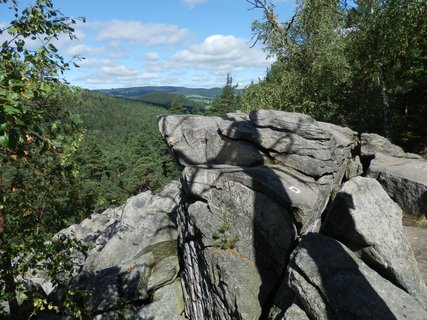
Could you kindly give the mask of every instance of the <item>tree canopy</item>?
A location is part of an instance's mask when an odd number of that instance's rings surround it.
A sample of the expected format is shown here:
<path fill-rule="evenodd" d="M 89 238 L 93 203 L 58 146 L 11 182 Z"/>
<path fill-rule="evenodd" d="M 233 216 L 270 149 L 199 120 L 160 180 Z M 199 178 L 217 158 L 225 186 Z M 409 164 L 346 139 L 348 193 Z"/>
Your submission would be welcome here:
<path fill-rule="evenodd" d="M 252 26 L 255 41 L 262 43 L 268 54 L 277 59 L 261 82 L 250 86 L 246 89 L 242 101 L 243 109 L 248 111 L 254 108 L 271 108 L 308 113 L 320 120 L 326 120 L 351 127 L 355 130 L 377 132 L 406 145 L 411 151 L 420 151 L 420 147 L 427 145 L 425 140 L 426 130 L 422 120 L 427 115 L 426 100 L 427 25 L 424 20 L 427 13 L 427 5 L 426 1 L 408 0 L 361 0 L 352 2 L 323 0 L 298 0 L 294 16 L 288 21 L 281 22 L 273 4 L 265 0 L 247 0 L 252 7 L 262 10 L 263 18 L 254 22 Z"/>

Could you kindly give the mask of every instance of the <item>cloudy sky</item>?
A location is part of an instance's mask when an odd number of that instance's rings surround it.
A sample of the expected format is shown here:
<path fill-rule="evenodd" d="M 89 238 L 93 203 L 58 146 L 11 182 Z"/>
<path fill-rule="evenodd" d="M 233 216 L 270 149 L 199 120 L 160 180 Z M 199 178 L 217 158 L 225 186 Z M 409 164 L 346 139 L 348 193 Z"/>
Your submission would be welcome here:
<path fill-rule="evenodd" d="M 76 27 L 77 41 L 60 40 L 57 45 L 63 55 L 72 56 L 77 55 L 85 58 L 78 62 L 80 68 L 67 71 L 66 78 L 71 84 L 91 89 L 154 85 L 167 85 L 210 88 L 224 85 L 227 73 L 231 74 L 235 83 L 242 87 L 264 76 L 266 68 L 271 64 L 260 46 L 251 48 L 251 22 L 263 16 L 260 10 L 251 10 L 251 5 L 245 0 L 125 0 L 117 1 L 95 0 L 53 0 L 54 5 L 67 15 L 73 17 L 84 16 L 87 23 L 79 23 Z M 294 0 L 275 0 L 276 10 L 282 20 L 290 17 L 294 9 Z M 6 24 L 9 20 L 3 4 L 0 13 L 0 24 Z M 19 0 L 23 4 L 32 2 L 28 0 Z"/>

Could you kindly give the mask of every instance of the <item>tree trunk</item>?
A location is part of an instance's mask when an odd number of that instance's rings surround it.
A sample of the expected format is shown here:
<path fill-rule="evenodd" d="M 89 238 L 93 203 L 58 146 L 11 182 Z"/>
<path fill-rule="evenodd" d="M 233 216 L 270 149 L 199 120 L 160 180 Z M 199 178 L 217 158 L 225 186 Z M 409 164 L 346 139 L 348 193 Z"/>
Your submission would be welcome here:
<path fill-rule="evenodd" d="M 383 109 L 383 122 L 384 136 L 390 141 L 392 141 L 392 136 L 390 120 L 390 108 L 388 96 L 385 81 L 383 68 L 383 64 L 379 62 L 379 74 L 381 90 Z"/>

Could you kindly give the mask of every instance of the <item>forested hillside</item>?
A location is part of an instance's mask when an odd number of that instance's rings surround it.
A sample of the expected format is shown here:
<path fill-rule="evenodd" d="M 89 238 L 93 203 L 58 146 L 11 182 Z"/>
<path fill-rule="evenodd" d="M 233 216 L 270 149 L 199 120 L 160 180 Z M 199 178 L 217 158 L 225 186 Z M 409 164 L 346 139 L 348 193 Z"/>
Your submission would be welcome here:
<path fill-rule="evenodd" d="M 132 99 L 151 105 L 161 107 L 169 110 L 172 106 L 174 101 L 178 101 L 187 112 L 191 113 L 193 109 L 198 108 L 199 110 L 203 110 L 212 103 L 212 99 L 204 96 L 191 96 L 187 97 L 183 95 L 179 94 L 164 92 L 153 92 L 139 97 L 135 97 Z"/>
<path fill-rule="evenodd" d="M 221 90 L 220 88 L 212 88 L 208 89 L 204 88 L 192 88 L 173 86 L 146 86 L 142 87 L 117 88 L 107 89 L 96 90 L 113 96 L 128 98 L 133 98 L 143 96 L 147 94 L 156 93 L 167 93 L 180 95 L 187 96 L 191 95 L 202 96 L 212 98 L 219 94 Z"/>
<path fill-rule="evenodd" d="M 131 195 L 147 190 L 158 191 L 172 179 L 178 177 L 177 167 L 160 136 L 157 126 L 157 116 L 166 112 L 164 109 L 143 104 L 139 102 L 113 97 L 103 94 L 83 91 L 81 97 L 81 103 L 70 105 L 70 111 L 77 114 L 81 118 L 83 131 L 76 151 L 72 158 L 76 166 L 76 171 L 81 187 L 81 200 L 89 211 L 99 211 L 113 205 L 122 203 Z"/>

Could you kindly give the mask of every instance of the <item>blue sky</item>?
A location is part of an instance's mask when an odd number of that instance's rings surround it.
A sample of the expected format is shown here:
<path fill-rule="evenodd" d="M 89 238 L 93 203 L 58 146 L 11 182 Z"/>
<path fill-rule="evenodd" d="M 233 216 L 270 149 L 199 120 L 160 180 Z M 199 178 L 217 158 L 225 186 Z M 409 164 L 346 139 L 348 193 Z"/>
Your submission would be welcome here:
<path fill-rule="evenodd" d="M 224 85 L 227 73 L 231 74 L 233 81 L 243 87 L 252 81 L 257 82 L 259 78 L 264 76 L 266 70 L 273 60 L 266 60 L 266 54 L 259 45 L 251 49 L 251 24 L 253 20 L 261 18 L 263 13 L 259 10 L 250 10 L 251 6 L 246 0 L 124 0 L 120 1 L 92 0 L 53 0 L 54 5 L 67 15 L 72 17 L 85 16 L 86 23 L 79 23 L 76 27 L 77 42 L 60 39 L 56 45 L 65 56 L 79 55 L 85 59 L 78 62 L 81 68 L 74 68 L 66 73 L 66 80 L 73 85 L 91 89 L 155 85 L 168 85 L 206 88 Z M 295 0 L 275 0 L 276 10 L 281 20 L 286 20 L 293 14 L 295 4 Z M 8 19 L 3 4 L 0 13 L 0 25 L 7 25 Z M 21 0 L 22 5 L 32 2 Z"/>

